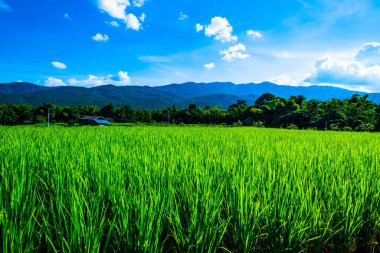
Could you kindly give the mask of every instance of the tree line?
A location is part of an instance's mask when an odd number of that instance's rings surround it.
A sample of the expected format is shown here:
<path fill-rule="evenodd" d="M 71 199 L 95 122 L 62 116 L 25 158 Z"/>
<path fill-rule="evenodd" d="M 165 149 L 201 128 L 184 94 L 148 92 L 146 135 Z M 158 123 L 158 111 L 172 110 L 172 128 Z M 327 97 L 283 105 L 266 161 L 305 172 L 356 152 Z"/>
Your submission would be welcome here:
<path fill-rule="evenodd" d="M 109 104 L 101 108 L 89 105 L 79 106 L 61 106 L 45 103 L 37 107 L 24 104 L 19 105 L 13 104 L 0 104 L 0 125 L 11 125 L 45 123 L 49 112 L 51 122 L 73 124 L 83 115 L 102 115 L 113 122 L 126 123 L 140 122 L 145 123 L 157 122 L 162 123 L 185 124 L 214 124 L 237 125 L 251 125 L 259 127 L 275 127 L 301 129 L 316 129 L 358 131 L 380 131 L 380 105 L 368 100 L 368 95 L 354 95 L 349 99 L 342 100 L 334 98 L 328 101 L 308 100 L 302 95 L 294 96 L 287 98 L 278 97 L 270 93 L 265 93 L 258 98 L 253 105 L 249 105 L 241 99 L 224 110 L 217 107 L 200 107 L 192 103 L 186 108 L 179 108 L 175 105 L 159 110 L 134 109 L 127 105 L 117 108 L 113 105 Z"/>

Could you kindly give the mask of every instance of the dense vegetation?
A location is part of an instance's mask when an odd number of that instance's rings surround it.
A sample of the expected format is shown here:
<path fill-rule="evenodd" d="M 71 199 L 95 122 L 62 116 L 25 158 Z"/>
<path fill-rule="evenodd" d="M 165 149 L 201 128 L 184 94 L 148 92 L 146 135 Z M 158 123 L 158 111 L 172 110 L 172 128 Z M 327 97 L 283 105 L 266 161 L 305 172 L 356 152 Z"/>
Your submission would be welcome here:
<path fill-rule="evenodd" d="M 275 127 L 308 129 L 306 128 L 357 131 L 380 131 L 380 105 L 368 100 L 368 95 L 354 95 L 349 99 L 344 100 L 334 99 L 327 101 L 307 100 L 302 96 L 292 96 L 288 99 L 277 97 L 269 93 L 265 93 L 257 99 L 253 105 L 249 105 L 244 101 L 238 101 L 226 110 L 215 107 L 200 107 L 195 104 L 191 104 L 185 109 L 181 109 L 174 106 L 159 110 L 133 109 L 128 105 L 118 108 L 110 104 L 100 108 L 96 106 L 80 106 L 62 107 L 46 103 L 38 107 L 34 107 L 30 105 L 0 105 L 0 124 L 9 125 L 46 122 L 48 110 L 50 110 L 51 120 L 57 122 L 73 123 L 82 115 L 102 115 L 115 122 L 159 122 L 183 124 L 221 124 L 252 125 L 262 127 Z"/>
<path fill-rule="evenodd" d="M 218 252 L 340 252 L 378 252 L 380 239 L 380 136 L 376 133 L 357 133 L 302 131 L 250 128 L 204 127 L 113 127 L 109 128 L 87 127 L 57 127 L 20 126 L 16 127 L 0 127 L 0 252 Z"/>

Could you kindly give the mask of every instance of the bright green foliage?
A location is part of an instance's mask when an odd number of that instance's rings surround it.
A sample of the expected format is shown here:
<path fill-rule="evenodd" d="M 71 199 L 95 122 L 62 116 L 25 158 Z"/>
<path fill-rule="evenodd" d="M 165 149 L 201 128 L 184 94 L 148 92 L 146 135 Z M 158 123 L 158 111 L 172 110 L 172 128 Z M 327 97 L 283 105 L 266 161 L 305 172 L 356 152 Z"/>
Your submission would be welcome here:
<path fill-rule="evenodd" d="M 25 127 L 0 127 L 0 252 L 280 252 L 365 251 L 379 251 L 380 220 L 380 134 L 373 133 L 328 132 L 243 128 L 209 127 L 77 127 L 69 128 L 59 127 L 45 128 Z"/>

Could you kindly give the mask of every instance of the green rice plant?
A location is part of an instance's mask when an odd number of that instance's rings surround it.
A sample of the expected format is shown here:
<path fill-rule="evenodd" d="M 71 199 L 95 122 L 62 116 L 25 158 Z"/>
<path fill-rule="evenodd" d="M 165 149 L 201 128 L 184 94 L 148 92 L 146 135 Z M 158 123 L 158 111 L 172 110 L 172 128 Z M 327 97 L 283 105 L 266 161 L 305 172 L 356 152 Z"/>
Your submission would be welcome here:
<path fill-rule="evenodd" d="M 149 126 L 127 127 L 67 127 L 55 126 L 48 128 L 22 126 L 18 127 L 0 127 L 0 252 L 285 252 L 352 252 L 379 252 L 380 222 L 380 135 L 376 133 L 324 132 L 253 128 Z"/>

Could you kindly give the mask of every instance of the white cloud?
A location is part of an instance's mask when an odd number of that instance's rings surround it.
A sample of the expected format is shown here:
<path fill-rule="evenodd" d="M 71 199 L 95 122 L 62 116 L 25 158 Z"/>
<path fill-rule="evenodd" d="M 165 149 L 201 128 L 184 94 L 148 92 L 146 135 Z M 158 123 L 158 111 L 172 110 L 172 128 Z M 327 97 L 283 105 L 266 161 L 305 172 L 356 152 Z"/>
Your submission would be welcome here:
<path fill-rule="evenodd" d="M 145 22 L 146 16 L 146 14 L 144 13 L 142 13 L 139 18 L 139 19 L 141 22 Z"/>
<path fill-rule="evenodd" d="M 145 1 L 146 0 L 133 0 L 133 5 L 136 7 L 142 7 L 144 5 Z"/>
<path fill-rule="evenodd" d="M 72 78 L 67 81 L 69 85 L 76 86 L 92 87 L 97 86 L 105 85 L 109 84 L 114 85 L 121 86 L 130 84 L 131 80 L 127 72 L 123 71 L 119 71 L 116 77 L 111 76 L 113 75 L 101 76 L 89 75 L 87 79 L 77 80 L 79 79 L 73 78 Z"/>
<path fill-rule="evenodd" d="M 0 0 L 0 10 L 4 10 L 9 11 L 10 9 L 9 5 L 4 1 L 6 0 Z"/>
<path fill-rule="evenodd" d="M 363 46 L 359 51 L 355 58 L 356 60 L 361 62 L 367 65 L 380 65 L 380 43 L 376 42 L 370 42 L 372 43 L 367 43 L 363 45 Z"/>
<path fill-rule="evenodd" d="M 127 72 L 123 71 L 119 71 L 118 73 L 119 81 L 122 84 L 130 84 L 131 80 Z"/>
<path fill-rule="evenodd" d="M 167 63 L 172 62 L 175 57 L 167 56 L 160 56 L 148 55 L 146 56 L 142 56 L 138 57 L 139 60 L 144 62 L 151 63 Z"/>
<path fill-rule="evenodd" d="M 116 21 L 106 21 L 105 23 L 110 25 L 114 27 L 119 27 L 120 26 L 118 22 Z"/>
<path fill-rule="evenodd" d="M 131 14 L 126 14 L 126 9 L 131 5 L 129 0 L 98 0 L 98 8 L 108 13 L 111 17 L 119 19 L 125 22 L 127 28 L 129 28 L 135 30 L 139 30 L 141 25 L 139 21 L 135 15 L 130 13 Z M 145 3 L 144 2 L 143 0 L 136 0 L 132 3 L 137 7 L 141 6 Z"/>
<path fill-rule="evenodd" d="M 179 20 L 183 21 L 184 20 L 188 19 L 189 16 L 181 11 L 179 14 Z"/>
<path fill-rule="evenodd" d="M 267 81 L 272 82 L 279 85 L 301 86 L 308 86 L 311 84 L 305 84 L 304 80 L 310 77 L 310 74 L 308 73 L 306 74 L 301 75 L 283 74 L 270 78 L 268 78 Z"/>
<path fill-rule="evenodd" d="M 353 60 L 354 61 L 346 61 L 334 60 L 331 56 L 327 56 L 318 60 L 315 65 L 314 70 L 310 77 L 305 80 L 305 82 L 327 84 L 336 84 L 352 86 L 367 86 L 368 89 L 373 90 L 380 90 L 380 65 L 371 65 L 373 66 L 366 65 L 361 62 Z"/>
<path fill-rule="evenodd" d="M 133 14 L 127 14 L 126 18 L 126 22 L 127 28 L 128 28 L 138 31 L 140 28 L 141 24 L 138 18 Z M 144 18 L 145 20 L 145 17 Z"/>
<path fill-rule="evenodd" d="M 293 82 L 294 82 L 293 78 L 288 74 L 284 74 L 270 78 L 268 78 L 268 81 L 276 84 L 284 85 L 288 85 L 292 83 Z"/>
<path fill-rule="evenodd" d="M 250 57 L 250 55 L 242 52 L 246 51 L 246 46 L 241 43 L 237 44 L 237 45 L 229 47 L 229 48 L 230 49 L 221 51 L 220 54 L 223 55 L 222 59 L 226 61 L 233 61 L 237 59 L 245 59 Z"/>
<path fill-rule="evenodd" d="M 129 0 L 99 0 L 98 3 L 98 7 L 102 10 L 106 12 L 112 17 L 123 20 L 126 20 L 126 14 L 125 12 L 127 7 L 131 5 L 130 4 Z"/>
<path fill-rule="evenodd" d="M 233 28 L 230 24 L 228 20 L 225 18 L 219 17 L 215 17 L 211 19 L 211 24 L 207 25 L 205 28 L 205 35 L 209 37 L 213 37 L 217 40 L 219 40 L 223 42 L 230 42 L 237 41 L 237 36 L 232 36 Z"/>
<path fill-rule="evenodd" d="M 204 26 L 200 24 L 197 23 L 196 26 L 196 31 L 199 32 L 203 30 L 204 28 Z"/>
<path fill-rule="evenodd" d="M 71 18 L 68 13 L 65 13 L 64 16 L 64 18 L 71 20 Z"/>
<path fill-rule="evenodd" d="M 286 59 L 294 58 L 295 57 L 292 53 L 285 51 L 280 51 L 278 52 L 274 52 L 273 55 L 274 57 Z"/>
<path fill-rule="evenodd" d="M 109 39 L 109 36 L 106 34 L 103 35 L 99 33 L 98 33 L 91 38 L 95 41 L 102 42 L 106 43 Z"/>
<path fill-rule="evenodd" d="M 258 31 L 250 30 L 249 29 L 246 33 L 247 36 L 251 38 L 260 38 L 262 37 L 262 33 Z"/>
<path fill-rule="evenodd" d="M 44 84 L 45 86 L 54 87 L 61 86 L 65 86 L 65 84 L 62 79 L 58 79 L 53 77 L 48 77 L 47 81 L 46 79 Z"/>
<path fill-rule="evenodd" d="M 203 65 L 203 67 L 209 70 L 211 70 L 215 68 L 215 64 L 216 63 L 213 62 Z"/>
<path fill-rule="evenodd" d="M 51 62 L 52 66 L 58 69 L 66 69 L 67 67 L 64 63 L 55 61 Z"/>

